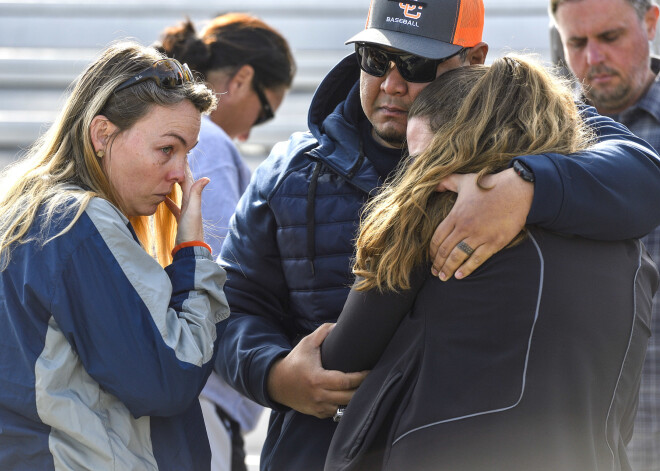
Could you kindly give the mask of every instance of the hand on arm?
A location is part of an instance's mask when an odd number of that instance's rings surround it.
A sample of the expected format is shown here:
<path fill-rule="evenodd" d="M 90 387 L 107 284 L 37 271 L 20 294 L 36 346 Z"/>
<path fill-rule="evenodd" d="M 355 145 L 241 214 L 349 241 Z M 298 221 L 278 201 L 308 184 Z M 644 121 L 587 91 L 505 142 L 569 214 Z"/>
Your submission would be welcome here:
<path fill-rule="evenodd" d="M 323 369 L 321 361 L 320 346 L 332 328 L 334 324 L 323 324 L 312 333 L 301 340 L 288 355 L 276 361 L 270 370 L 268 377 L 268 392 L 272 400 L 289 407 L 299 412 L 321 418 L 333 417 L 339 405 L 347 405 L 353 395 L 366 376 L 367 372 L 346 373 Z"/>
<path fill-rule="evenodd" d="M 498 173 L 486 176 L 482 181 L 483 185 L 491 190 L 483 190 L 476 185 L 477 174 L 453 174 L 442 181 L 437 187 L 437 191 L 452 191 L 458 194 L 455 205 L 447 217 L 436 229 L 431 242 L 430 255 L 433 262 L 432 273 L 445 281 L 453 275 L 458 279 L 468 276 L 494 254 L 508 245 L 523 228 L 532 203 L 535 185 L 522 179 L 511 168 Z M 475 250 L 470 256 L 457 246 L 462 240 Z"/>

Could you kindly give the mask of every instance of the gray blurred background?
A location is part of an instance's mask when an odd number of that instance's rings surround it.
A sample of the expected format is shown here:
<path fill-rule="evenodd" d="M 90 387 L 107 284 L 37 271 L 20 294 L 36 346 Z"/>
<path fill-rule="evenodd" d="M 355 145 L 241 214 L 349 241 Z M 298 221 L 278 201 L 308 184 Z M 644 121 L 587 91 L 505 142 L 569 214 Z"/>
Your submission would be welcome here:
<path fill-rule="evenodd" d="M 260 17 L 280 31 L 289 41 L 298 65 L 298 72 L 291 90 L 273 121 L 254 129 L 249 142 L 239 146 L 252 167 L 261 161 L 275 142 L 286 139 L 294 131 L 307 130 L 307 108 L 316 87 L 321 79 L 337 61 L 353 50 L 343 42 L 364 27 L 370 0 L 307 0 L 194 0 L 16 0 L 0 2 L 0 166 L 18 157 L 47 127 L 63 104 L 68 86 L 100 50 L 116 39 L 131 38 L 148 45 L 157 40 L 162 29 L 178 22 L 188 16 L 198 24 L 218 14 L 233 11 L 245 11 Z M 486 14 L 484 37 L 490 46 L 489 60 L 509 50 L 525 50 L 539 54 L 546 60 L 551 60 L 546 0 L 485 0 Z"/>
<path fill-rule="evenodd" d="M 307 129 L 307 108 L 316 87 L 322 78 L 339 59 L 352 52 L 352 48 L 344 45 L 344 41 L 364 27 L 370 0 L 240 0 L 15 0 L 0 2 L 0 168 L 20 156 L 48 126 L 64 102 L 69 85 L 109 42 L 122 38 L 133 38 L 144 44 L 155 42 L 164 28 L 180 21 L 188 16 L 198 24 L 219 14 L 234 11 L 245 11 L 258 16 L 280 31 L 289 41 L 298 65 L 298 74 L 274 121 L 254 129 L 249 142 L 239 147 L 253 169 L 266 156 L 274 143 L 286 139 L 293 132 Z M 489 61 L 509 51 L 524 51 L 539 54 L 544 61 L 550 63 L 551 57 L 547 0 L 485 0 L 486 14 L 484 40 L 490 44 Z M 264 414 L 258 427 L 246 437 L 247 460 L 250 470 L 258 470 L 258 457 L 265 434 L 268 414 Z"/>

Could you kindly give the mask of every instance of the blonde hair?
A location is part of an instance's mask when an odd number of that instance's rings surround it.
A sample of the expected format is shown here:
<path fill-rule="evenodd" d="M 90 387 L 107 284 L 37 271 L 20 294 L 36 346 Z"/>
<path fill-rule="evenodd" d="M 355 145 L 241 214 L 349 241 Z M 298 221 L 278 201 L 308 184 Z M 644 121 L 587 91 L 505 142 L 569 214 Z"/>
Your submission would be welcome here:
<path fill-rule="evenodd" d="M 0 178 L 2 182 L 0 197 L 0 270 L 4 270 L 10 262 L 12 246 L 38 239 L 44 244 L 65 233 L 73 226 L 92 198 L 102 197 L 122 209 L 118 199 L 95 154 L 90 133 L 90 125 L 95 116 L 103 114 L 119 129 L 118 134 L 130 128 L 155 105 L 170 106 L 187 99 L 202 113 L 210 112 L 216 105 L 215 95 L 202 83 L 195 82 L 171 89 L 160 88 L 153 80 L 148 80 L 115 93 L 118 85 L 165 57 L 152 48 L 148 48 L 133 42 L 119 42 L 110 46 L 79 77 L 63 109 L 47 132 L 39 138 L 25 157 L 4 170 Z M 153 217 L 129 218 L 145 250 L 156 257 L 163 266 L 171 263 L 171 254 L 176 234 L 176 220 L 162 203 Z M 63 230 L 46 240 L 45 234 L 55 218 L 62 218 L 73 213 L 72 220 Z M 170 198 L 180 203 L 180 188 L 175 184 Z M 42 210 L 41 226 L 38 231 L 30 231 Z"/>
<path fill-rule="evenodd" d="M 410 288 L 409 277 L 414 266 L 428 261 L 428 248 L 433 232 L 453 207 L 457 195 L 450 192 L 439 193 L 434 190 L 443 178 L 453 173 L 477 173 L 479 186 L 486 190 L 481 181 L 484 176 L 507 168 L 512 158 L 521 155 L 552 153 L 570 154 L 586 148 L 593 140 L 592 132 L 586 127 L 574 102 L 570 85 L 552 74 L 530 58 L 509 56 L 497 60 L 490 66 L 477 65 L 457 68 L 442 75 L 421 92 L 410 110 L 409 119 L 414 117 L 426 119 L 430 129 L 434 134 L 431 144 L 421 154 L 404 160 L 393 178 L 366 207 L 358 236 L 354 273 L 364 279 L 356 287 L 363 290 L 375 288 L 393 291 Z"/>

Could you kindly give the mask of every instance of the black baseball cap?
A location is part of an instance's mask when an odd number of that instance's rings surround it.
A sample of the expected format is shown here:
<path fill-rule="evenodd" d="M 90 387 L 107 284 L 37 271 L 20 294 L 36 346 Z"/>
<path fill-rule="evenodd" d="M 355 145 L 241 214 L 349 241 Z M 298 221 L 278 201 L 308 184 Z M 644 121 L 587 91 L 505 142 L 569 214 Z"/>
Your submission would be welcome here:
<path fill-rule="evenodd" d="M 402 2 L 398 0 L 372 0 L 365 29 L 348 40 L 346 44 L 361 42 L 390 47 L 412 54 L 431 59 L 440 59 L 453 55 L 462 48 L 474 46 L 481 42 L 485 15 L 483 0 L 428 0 L 424 1 L 410 0 Z"/>

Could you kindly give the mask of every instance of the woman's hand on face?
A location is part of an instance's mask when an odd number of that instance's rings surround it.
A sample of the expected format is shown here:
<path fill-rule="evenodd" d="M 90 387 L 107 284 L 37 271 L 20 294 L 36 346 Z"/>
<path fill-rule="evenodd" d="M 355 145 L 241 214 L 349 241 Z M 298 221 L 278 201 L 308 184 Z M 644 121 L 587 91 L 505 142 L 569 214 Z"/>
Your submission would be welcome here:
<path fill-rule="evenodd" d="M 201 210 L 201 204 L 202 192 L 205 186 L 210 182 L 209 178 L 204 177 L 194 181 L 190 167 L 186 164 L 185 179 L 180 185 L 182 192 L 182 203 L 180 208 L 170 198 L 166 198 L 165 203 L 176 219 L 178 223 L 178 227 L 176 239 L 176 244 L 194 241 L 203 241 L 204 239 Z"/>

